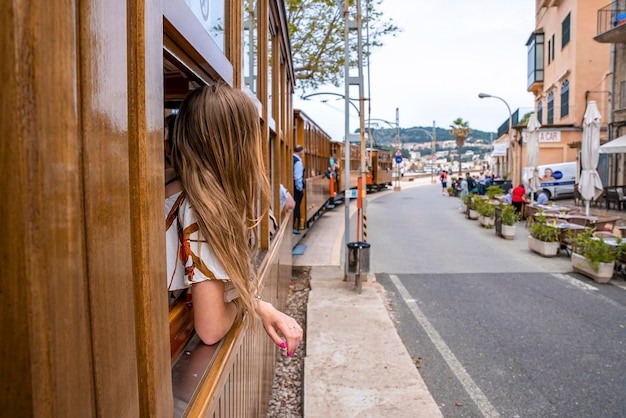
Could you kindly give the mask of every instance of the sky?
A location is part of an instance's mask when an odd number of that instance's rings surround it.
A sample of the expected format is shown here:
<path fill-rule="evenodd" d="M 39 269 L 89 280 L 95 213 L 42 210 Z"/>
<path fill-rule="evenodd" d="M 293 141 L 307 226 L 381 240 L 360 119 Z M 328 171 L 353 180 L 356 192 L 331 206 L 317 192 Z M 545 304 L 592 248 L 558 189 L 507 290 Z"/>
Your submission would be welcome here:
<path fill-rule="evenodd" d="M 372 51 L 369 64 L 369 84 L 371 88 L 368 95 L 368 68 L 364 72 L 365 96 L 371 99 L 371 119 L 384 119 L 395 126 L 397 107 L 400 128 L 419 126 L 432 127 L 434 121 L 437 127 L 447 128 L 459 117 L 468 122 L 471 128 L 495 133 L 499 126 L 508 120 L 509 114 L 505 103 L 495 98 L 478 99 L 478 94 L 482 92 L 503 98 L 514 113 L 519 107 L 527 111 L 533 108 L 533 95 L 526 90 L 527 70 L 527 42 L 535 27 L 534 8 L 536 3 L 531 0 L 442 0 L 426 1 L 404 0 L 384 0 L 379 9 L 401 29 L 397 36 L 383 38 L 383 46 Z M 294 107 L 302 110 L 336 140 L 342 140 L 345 132 L 344 103 L 341 97 L 319 95 L 305 100 L 296 97 Z M 350 106 L 350 133 L 359 128 L 358 113 Z M 344 94 L 344 87 L 324 86 L 316 91 Z M 351 87 L 350 97 L 358 97 L 358 87 Z M 380 128 L 390 125 L 380 121 Z"/>

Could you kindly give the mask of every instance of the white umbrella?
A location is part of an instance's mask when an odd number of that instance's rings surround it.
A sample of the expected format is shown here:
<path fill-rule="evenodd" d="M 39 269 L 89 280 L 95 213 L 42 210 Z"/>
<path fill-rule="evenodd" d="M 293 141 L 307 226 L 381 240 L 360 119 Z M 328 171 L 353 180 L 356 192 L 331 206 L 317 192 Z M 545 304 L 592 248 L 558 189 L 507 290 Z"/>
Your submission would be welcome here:
<path fill-rule="evenodd" d="M 596 169 L 599 161 L 600 127 L 601 116 L 599 112 L 595 101 L 589 101 L 583 120 L 583 133 L 581 149 L 581 153 L 582 171 L 579 183 L 579 188 L 581 196 L 585 201 L 585 214 L 589 215 L 589 201 L 600 196 L 603 190 L 603 186 Z"/>
<path fill-rule="evenodd" d="M 527 126 L 528 135 L 527 136 L 526 146 L 527 168 L 528 184 L 531 191 L 531 199 L 534 199 L 534 194 L 540 187 L 540 177 L 538 169 L 539 155 L 539 133 L 538 131 L 541 126 L 534 113 L 530 117 Z"/>
<path fill-rule="evenodd" d="M 601 146 L 599 150 L 600 154 L 607 154 L 626 153 L 626 134 L 608 142 Z"/>

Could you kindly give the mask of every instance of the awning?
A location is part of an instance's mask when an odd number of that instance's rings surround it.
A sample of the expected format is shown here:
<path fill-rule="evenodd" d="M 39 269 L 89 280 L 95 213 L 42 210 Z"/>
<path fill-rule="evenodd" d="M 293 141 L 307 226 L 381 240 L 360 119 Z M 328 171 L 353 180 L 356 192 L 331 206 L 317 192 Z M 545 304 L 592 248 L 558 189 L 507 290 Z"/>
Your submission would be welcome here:
<path fill-rule="evenodd" d="M 509 144 L 510 142 L 508 133 L 507 133 L 505 134 L 504 134 L 493 143 L 495 144 Z"/>
<path fill-rule="evenodd" d="M 626 153 L 626 134 L 604 144 L 599 147 L 599 151 L 601 154 L 622 153 Z"/>
<path fill-rule="evenodd" d="M 492 157 L 506 156 L 507 154 L 508 143 L 503 144 L 497 143 L 495 143 L 494 146 L 493 150 L 491 154 Z"/>

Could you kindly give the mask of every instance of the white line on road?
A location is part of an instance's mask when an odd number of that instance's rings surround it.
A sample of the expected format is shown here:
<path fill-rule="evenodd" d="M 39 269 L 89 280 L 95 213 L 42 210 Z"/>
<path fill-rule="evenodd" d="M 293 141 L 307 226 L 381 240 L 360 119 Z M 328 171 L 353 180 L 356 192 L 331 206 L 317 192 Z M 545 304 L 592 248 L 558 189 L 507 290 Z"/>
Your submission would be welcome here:
<path fill-rule="evenodd" d="M 566 274 L 553 273 L 552 275 L 557 278 L 573 285 L 583 290 L 595 292 L 599 290 L 598 288 L 587 284 L 580 281 Z M 599 293 L 592 293 L 594 297 L 598 298 L 604 302 L 609 304 L 620 309 L 624 309 L 623 305 Z M 609 283 L 621 288 L 621 286 L 613 283 Z"/>
<path fill-rule="evenodd" d="M 441 355 L 479 409 L 485 417 L 495 418 L 500 416 L 494 407 L 489 401 L 485 395 L 473 380 L 469 374 L 425 316 L 407 290 L 396 275 L 390 275 L 389 277 L 409 307 L 415 318 L 425 331 Z"/>
<path fill-rule="evenodd" d="M 551 275 L 574 286 L 584 290 L 595 291 L 599 289 L 595 287 L 587 284 L 578 280 L 567 274 L 555 273 Z"/>

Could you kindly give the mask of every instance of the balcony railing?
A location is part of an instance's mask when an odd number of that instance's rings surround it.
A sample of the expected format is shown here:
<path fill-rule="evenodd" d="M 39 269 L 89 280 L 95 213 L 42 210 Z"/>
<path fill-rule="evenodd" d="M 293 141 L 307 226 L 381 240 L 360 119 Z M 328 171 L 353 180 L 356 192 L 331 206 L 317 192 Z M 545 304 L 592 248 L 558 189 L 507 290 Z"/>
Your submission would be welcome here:
<path fill-rule="evenodd" d="M 512 114 L 512 126 L 515 127 L 523 124 L 524 125 L 526 124 L 525 120 L 526 115 L 533 112 L 535 110 L 532 108 L 527 107 L 523 108 L 519 108 L 514 112 Z M 497 131 L 497 138 L 501 137 L 505 133 L 508 131 L 508 119 L 506 119 L 500 126 Z"/>
<path fill-rule="evenodd" d="M 616 1 L 598 10 L 597 17 L 597 35 L 595 39 L 596 41 L 606 43 L 626 43 L 626 5 L 624 0 L 616 0 Z"/>

